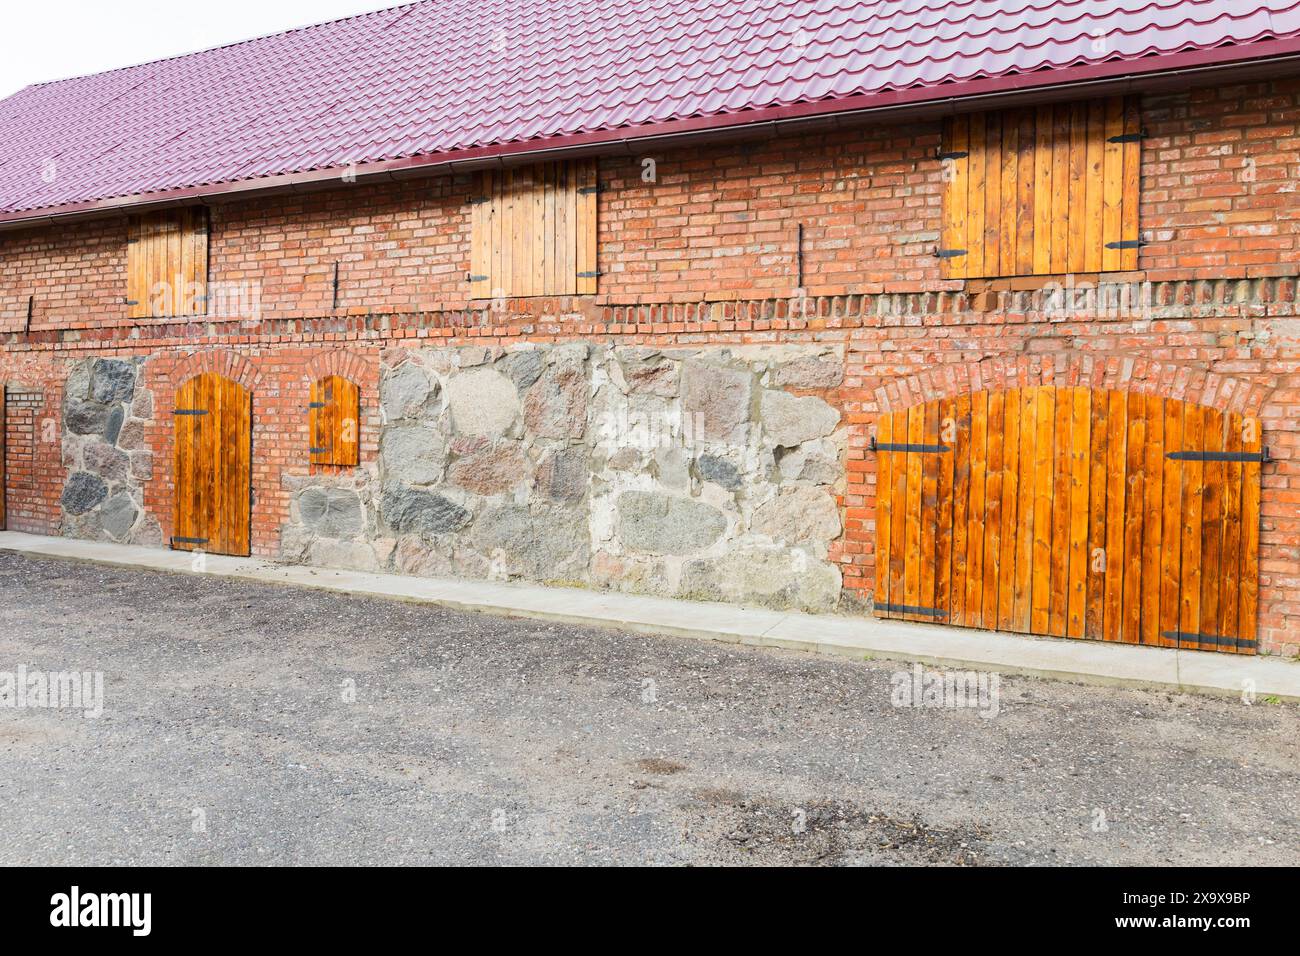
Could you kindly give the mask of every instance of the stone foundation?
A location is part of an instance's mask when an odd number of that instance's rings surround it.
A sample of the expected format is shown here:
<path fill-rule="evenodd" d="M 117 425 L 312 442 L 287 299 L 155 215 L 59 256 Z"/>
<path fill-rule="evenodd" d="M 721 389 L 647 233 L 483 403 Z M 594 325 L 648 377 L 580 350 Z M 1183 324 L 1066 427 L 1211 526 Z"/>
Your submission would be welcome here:
<path fill-rule="evenodd" d="M 841 576 L 828 551 L 842 530 L 835 495 L 844 482 L 845 435 L 838 412 L 819 393 L 842 383 L 844 357 L 837 349 L 812 346 L 673 348 L 576 344 L 386 350 L 382 356 L 380 399 L 382 418 L 378 460 L 353 471 L 285 478 L 292 497 L 289 520 L 280 531 L 282 560 L 401 573 L 608 587 L 651 594 L 734 601 L 813 610 L 830 610 L 840 601 Z"/>

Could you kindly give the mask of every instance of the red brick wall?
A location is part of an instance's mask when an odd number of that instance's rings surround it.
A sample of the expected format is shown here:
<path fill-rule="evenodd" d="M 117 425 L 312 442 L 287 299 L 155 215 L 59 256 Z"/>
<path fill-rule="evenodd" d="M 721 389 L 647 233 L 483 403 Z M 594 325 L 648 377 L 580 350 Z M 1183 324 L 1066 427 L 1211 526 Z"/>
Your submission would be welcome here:
<path fill-rule="evenodd" d="M 213 206 L 211 281 L 260 285 L 260 321 L 219 323 L 162 320 L 132 328 L 122 306 L 125 230 L 120 219 L 0 234 L 0 380 L 44 386 L 44 414 L 57 419 L 65 360 L 116 351 L 152 356 L 143 374 L 158 403 L 149 441 L 157 463 L 145 502 L 170 533 L 170 402 L 175 386 L 203 363 L 220 362 L 249 381 L 254 394 L 255 487 L 254 552 L 274 555 L 289 503 L 284 478 L 306 472 L 307 382 L 325 355 L 343 348 L 354 354 L 368 418 L 363 427 L 363 461 L 374 461 L 379 430 L 374 404 L 379 350 L 407 343 L 427 345 L 520 336 L 659 343 L 823 341 L 848 345 L 846 384 L 835 395 L 853 432 L 843 504 L 847 530 L 837 552 L 849 591 L 865 595 L 873 576 L 874 462 L 865 450 L 879 410 L 912 394 L 919 400 L 970 387 L 972 369 L 1028 361 L 1024 376 L 1069 376 L 1083 358 L 1103 364 L 1107 375 L 1171 394 L 1179 381 L 1212 380 L 1207 401 L 1248 394 L 1257 404 L 1276 461 L 1265 467 L 1261 545 L 1261 639 L 1266 650 L 1300 653 L 1300 363 L 1294 282 L 1224 279 L 1300 274 L 1300 80 L 1147 97 L 1141 231 L 1151 240 L 1132 279 L 1166 279 L 1150 314 L 1042 316 L 1017 299 L 964 295 L 967 290 L 1042 284 L 944 282 L 930 251 L 937 241 L 941 203 L 937 123 L 898 123 L 738 145 L 717 145 L 601 160 L 599 295 L 588 301 L 546 300 L 512 304 L 510 317 L 450 314 L 467 303 L 469 176 L 457 176 L 276 196 Z M 38 492 L 24 513 L 46 530 L 56 531 L 63 475 L 57 451 L 37 447 Z M 796 237 L 803 223 L 805 284 L 812 316 L 792 315 L 787 302 L 797 285 Z M 29 293 L 37 295 L 32 335 L 21 335 Z M 331 310 L 334 261 L 340 262 L 340 310 Z M 713 299 L 746 300 L 735 307 L 686 305 Z M 641 180 L 644 158 L 655 159 L 655 183 Z"/>
<path fill-rule="evenodd" d="M 59 500 L 65 476 L 60 459 L 60 435 L 61 367 L 51 363 L 36 366 L 28 365 L 21 374 L 0 375 L 0 387 L 4 387 L 6 395 L 4 485 L 0 490 L 5 495 L 6 513 L 5 530 L 57 535 L 60 524 Z"/>

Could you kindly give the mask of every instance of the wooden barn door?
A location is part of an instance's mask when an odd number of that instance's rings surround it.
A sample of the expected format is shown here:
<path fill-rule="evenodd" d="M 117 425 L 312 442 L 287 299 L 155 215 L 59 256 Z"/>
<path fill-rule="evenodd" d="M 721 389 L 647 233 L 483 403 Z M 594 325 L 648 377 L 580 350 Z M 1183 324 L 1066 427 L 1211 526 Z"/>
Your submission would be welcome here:
<path fill-rule="evenodd" d="M 250 552 L 251 475 L 251 396 L 241 385 L 213 373 L 205 373 L 188 380 L 177 393 L 174 410 L 174 466 L 175 484 L 173 549 L 199 550 L 212 553 L 247 556 Z"/>
<path fill-rule="evenodd" d="M 1063 637 L 1250 653 L 1256 651 L 1260 470 L 1264 455 L 1257 420 L 1163 397 L 1108 390 L 1044 386 L 980 392 L 927 403 L 881 416 L 877 429 L 878 478 L 875 607 L 878 616 Z"/>
<path fill-rule="evenodd" d="M 7 456 L 6 391 L 6 386 L 0 381 L 0 530 L 6 530 L 7 513 L 6 508 L 7 486 L 6 461 Z"/>

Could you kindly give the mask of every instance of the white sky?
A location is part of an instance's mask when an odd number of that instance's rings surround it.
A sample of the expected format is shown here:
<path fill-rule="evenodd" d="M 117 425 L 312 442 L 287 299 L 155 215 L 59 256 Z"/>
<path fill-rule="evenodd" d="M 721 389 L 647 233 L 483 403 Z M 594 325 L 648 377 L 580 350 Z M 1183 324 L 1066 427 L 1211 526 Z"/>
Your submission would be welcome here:
<path fill-rule="evenodd" d="M 203 49 L 287 29 L 398 5 L 404 0 L 237 0 L 152 2 L 148 0 L 49 0 L 38 2 L 6 1 L 0 11 L 0 28 L 4 48 L 0 60 L 0 98 L 7 97 L 28 84 L 92 73 Z"/>

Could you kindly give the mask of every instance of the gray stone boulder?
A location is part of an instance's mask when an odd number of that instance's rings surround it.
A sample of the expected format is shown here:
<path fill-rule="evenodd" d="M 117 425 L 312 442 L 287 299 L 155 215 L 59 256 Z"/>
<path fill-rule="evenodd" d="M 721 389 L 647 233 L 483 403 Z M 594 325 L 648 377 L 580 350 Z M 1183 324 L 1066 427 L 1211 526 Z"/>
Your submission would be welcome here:
<path fill-rule="evenodd" d="M 814 396 L 796 397 L 784 391 L 763 390 L 760 400 L 760 414 L 764 436 L 771 445 L 782 447 L 792 447 L 807 441 L 829 435 L 839 423 L 840 413 L 820 398 Z"/>
<path fill-rule="evenodd" d="M 65 424 L 68 430 L 75 434 L 85 435 L 90 434 L 103 434 L 109 415 L 109 407 L 91 401 L 73 400 L 68 402 L 65 411 Z"/>
<path fill-rule="evenodd" d="M 710 453 L 706 453 L 699 456 L 695 463 L 695 470 L 697 475 L 701 480 L 715 483 L 729 490 L 738 490 L 743 484 L 739 469 L 732 461 L 722 456 Z"/>
<path fill-rule="evenodd" d="M 695 361 L 689 361 L 684 364 L 681 389 L 683 410 L 689 420 L 688 427 L 694 440 L 737 441 L 742 437 L 742 426 L 750 420 L 753 383 L 753 373 L 746 368 L 732 368 Z"/>
<path fill-rule="evenodd" d="M 840 534 L 841 526 L 838 506 L 830 494 L 816 487 L 800 486 L 786 489 L 779 495 L 755 508 L 751 523 L 752 530 L 772 538 L 774 542 L 792 545 L 813 544 L 823 549 Z"/>
<path fill-rule="evenodd" d="M 530 508 L 524 505 L 502 504 L 489 509 L 475 522 L 471 535 L 475 549 L 498 567 L 503 564 L 506 573 L 537 581 L 574 582 L 585 579 L 590 556 L 590 536 L 585 515 L 552 507 Z"/>
<path fill-rule="evenodd" d="M 90 379 L 90 397 L 94 401 L 107 405 L 128 400 L 134 390 L 136 374 L 134 365 L 124 361 L 109 359 L 99 359 L 94 362 Z"/>
<path fill-rule="evenodd" d="M 727 526 L 726 517 L 716 508 L 689 498 L 657 492 L 629 491 L 619 495 L 617 501 L 619 539 L 627 549 L 657 554 L 687 554 L 707 548 L 720 538 Z"/>
<path fill-rule="evenodd" d="M 536 385 L 527 394 L 524 407 L 524 418 L 527 429 L 537 436 L 547 438 L 581 438 L 586 431 L 587 405 L 587 384 L 584 366 L 575 361 L 566 361 L 549 367 Z"/>
<path fill-rule="evenodd" d="M 639 393 L 668 398 L 676 397 L 680 386 L 678 365 L 657 350 L 633 349 L 619 350 L 618 359 L 626 389 L 630 393 Z"/>
<path fill-rule="evenodd" d="M 84 514 L 97 506 L 108 496 L 108 485 L 97 475 L 81 470 L 70 475 L 65 484 L 61 500 L 62 507 L 68 514 L 76 516 Z"/>
<path fill-rule="evenodd" d="M 328 538 L 349 539 L 356 537 L 362 530 L 364 523 L 363 509 L 358 495 L 349 489 L 319 487 L 306 489 L 297 497 L 298 508 L 303 525 L 317 535 Z"/>
<path fill-rule="evenodd" d="M 589 483 L 590 465 L 587 451 L 580 447 L 550 449 L 537 469 L 534 487 L 537 493 L 543 497 L 557 501 L 571 502 L 580 500 L 586 495 Z"/>
<path fill-rule="evenodd" d="M 526 389 L 537 381 L 541 375 L 544 365 L 544 352 L 538 348 L 527 348 L 507 353 L 498 363 L 501 369 L 520 391 Z"/>
<path fill-rule="evenodd" d="M 453 375 L 448 381 L 446 390 L 452 425 L 457 434 L 502 437 L 510 431 L 519 417 L 520 407 L 517 391 L 513 382 L 503 374 L 490 367 L 478 367 Z"/>
<path fill-rule="evenodd" d="M 446 462 L 447 452 L 442 437 L 433 429 L 420 425 L 405 425 L 384 428 L 380 443 L 380 469 L 385 482 L 398 482 L 410 485 L 424 485 L 437 483 L 442 479 Z"/>
<path fill-rule="evenodd" d="M 116 443 L 125 420 L 125 414 L 123 405 L 112 406 L 106 419 L 102 433 L 105 441 L 111 445 Z"/>
<path fill-rule="evenodd" d="M 471 513 L 465 508 L 443 495 L 397 485 L 386 488 L 381 497 L 381 512 L 386 523 L 394 532 L 434 535 L 444 534 L 460 530 L 471 520 Z"/>
<path fill-rule="evenodd" d="M 827 389 L 837 387 L 843 383 L 844 367 L 843 360 L 837 357 L 818 357 L 810 356 L 781 364 L 774 370 L 772 378 L 774 384 L 783 387 L 801 389 Z"/>
<path fill-rule="evenodd" d="M 429 410 L 428 406 L 437 393 L 437 382 L 418 364 L 409 361 L 385 372 L 380 383 L 380 401 L 385 421 L 396 421 L 408 418 L 423 418 Z"/>
<path fill-rule="evenodd" d="M 104 503 L 100 511 L 102 530 L 118 541 L 126 540 L 140 515 L 134 501 L 129 494 L 120 492 L 108 498 Z"/>

